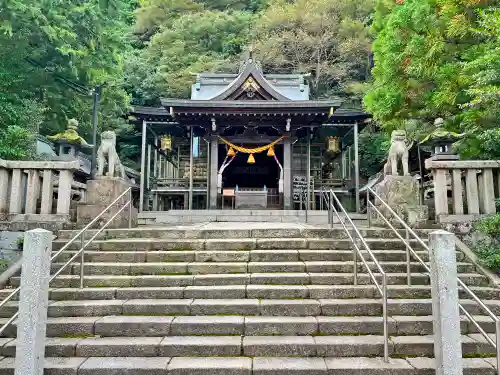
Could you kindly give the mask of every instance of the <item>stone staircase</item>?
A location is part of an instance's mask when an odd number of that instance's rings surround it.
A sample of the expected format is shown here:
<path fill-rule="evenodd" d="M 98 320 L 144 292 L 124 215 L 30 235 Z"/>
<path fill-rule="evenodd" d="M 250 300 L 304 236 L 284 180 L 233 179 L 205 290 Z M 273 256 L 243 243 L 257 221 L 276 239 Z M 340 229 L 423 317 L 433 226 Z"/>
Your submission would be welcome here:
<path fill-rule="evenodd" d="M 406 284 L 406 253 L 402 244 L 390 231 L 382 229 L 361 229 L 362 233 L 388 276 L 389 286 L 389 340 L 390 364 L 382 360 L 384 347 L 381 296 L 359 263 L 359 285 L 353 286 L 353 256 L 350 242 L 341 228 L 321 229 L 308 226 L 282 227 L 268 224 L 212 227 L 204 226 L 105 230 L 85 253 L 85 289 L 79 289 L 79 264 L 75 264 L 51 284 L 46 347 L 46 374 L 59 375 L 248 375 L 289 375 L 434 374 L 431 301 L 429 278 L 418 263 L 412 263 L 412 287 Z M 464 317 L 461 324 L 465 374 L 495 374 L 494 350 Z M 457 252 L 459 276 L 496 314 L 500 314 L 500 289 L 489 287 L 487 278 L 479 273 L 461 252 Z M 16 328 L 14 324 L 5 331 L 0 343 L 0 374 L 13 374 Z M 489 333 L 494 333 L 494 325 L 465 294 L 463 304 Z M 18 302 L 13 300 L 0 310 L 3 324 L 17 310 Z M 77 231 L 61 231 L 52 247 L 59 250 Z M 77 244 L 53 265 L 54 272 L 77 251 Z M 428 254 L 414 243 L 420 257 L 427 262 Z M 19 286 L 20 278 L 11 278 L 12 287 Z M 11 290 L 0 290 L 0 299 L 6 297 Z"/>

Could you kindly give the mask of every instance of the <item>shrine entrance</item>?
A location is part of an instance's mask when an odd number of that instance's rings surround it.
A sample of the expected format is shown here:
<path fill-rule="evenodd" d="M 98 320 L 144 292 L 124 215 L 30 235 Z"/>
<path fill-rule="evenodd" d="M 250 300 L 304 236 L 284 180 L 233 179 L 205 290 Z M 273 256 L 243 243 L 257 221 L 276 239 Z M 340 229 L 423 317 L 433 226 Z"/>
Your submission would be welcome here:
<path fill-rule="evenodd" d="M 251 164 L 248 163 L 249 154 L 238 153 L 225 169 L 222 176 L 224 188 L 236 188 L 237 185 L 240 188 L 259 188 L 278 189 L 281 170 L 280 165 L 283 166 L 283 145 L 277 145 L 274 150 L 276 158 L 268 156 L 266 152 L 254 154 L 255 163 Z M 224 161 L 227 155 L 227 147 L 224 145 L 219 145 L 219 160 Z"/>

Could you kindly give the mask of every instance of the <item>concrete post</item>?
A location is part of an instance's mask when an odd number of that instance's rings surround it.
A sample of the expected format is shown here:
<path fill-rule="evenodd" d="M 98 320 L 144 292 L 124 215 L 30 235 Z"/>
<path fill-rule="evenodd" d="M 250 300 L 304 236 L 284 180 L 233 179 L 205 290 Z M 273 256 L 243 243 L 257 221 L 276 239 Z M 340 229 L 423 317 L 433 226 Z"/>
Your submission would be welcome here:
<path fill-rule="evenodd" d="M 23 257 L 17 337 L 17 345 L 15 363 L 15 375 L 43 375 L 47 315 L 52 245 L 52 232 L 42 229 L 35 229 L 25 233 L 24 240 Z"/>
<path fill-rule="evenodd" d="M 217 179 L 218 171 L 218 142 L 216 136 L 212 136 L 210 140 L 210 172 L 209 170 L 210 176 L 210 209 L 217 209 L 218 197 Z"/>
<path fill-rule="evenodd" d="M 479 185 L 480 197 L 479 195 L 481 212 L 485 214 L 493 214 L 496 212 L 494 184 L 493 171 L 492 169 L 484 169 L 482 175 L 480 179 L 480 187 Z"/>
<path fill-rule="evenodd" d="M 40 214 L 52 214 L 53 192 L 53 170 L 45 170 L 43 171 L 42 194 L 41 209 Z"/>
<path fill-rule="evenodd" d="M 58 194 L 57 207 L 57 214 L 63 214 L 67 215 L 69 214 L 71 198 L 71 187 L 73 179 L 73 170 L 61 170 L 59 173 Z"/>
<path fill-rule="evenodd" d="M 455 234 L 441 230 L 430 233 L 430 256 L 431 279 L 432 302 L 434 333 L 434 352 L 436 360 L 436 375 L 463 375 L 459 306 L 455 241 Z"/>
<path fill-rule="evenodd" d="M 479 203 L 479 197 L 477 177 L 477 169 L 466 169 L 466 190 L 467 198 L 468 214 L 480 214 Z"/>
<path fill-rule="evenodd" d="M 0 216 L 3 214 L 7 214 L 8 210 L 8 196 L 10 180 L 9 176 L 9 172 L 6 168 L 2 168 L 0 165 Z"/>
<path fill-rule="evenodd" d="M 292 195 L 292 154 L 291 139 L 286 137 L 283 141 L 283 191 L 284 209 L 288 210 L 293 208 Z"/>
<path fill-rule="evenodd" d="M 433 171 L 434 187 L 435 211 L 436 219 L 439 220 L 439 215 L 448 215 L 448 208 L 447 185 L 447 170 L 443 169 L 437 169 Z"/>
<path fill-rule="evenodd" d="M 40 193 L 40 175 L 38 170 L 34 169 L 30 169 L 28 172 L 28 176 L 26 196 L 25 211 L 26 214 L 36 214 L 37 204 Z"/>
<path fill-rule="evenodd" d="M 14 169 L 12 172 L 11 181 L 9 205 L 9 213 L 14 214 L 18 214 L 22 212 L 23 193 L 22 184 L 22 177 L 23 171 L 20 169 Z"/>
<path fill-rule="evenodd" d="M 452 186 L 453 208 L 453 214 L 460 215 L 464 213 L 463 196 L 463 189 L 462 184 L 461 169 L 452 169 Z"/>

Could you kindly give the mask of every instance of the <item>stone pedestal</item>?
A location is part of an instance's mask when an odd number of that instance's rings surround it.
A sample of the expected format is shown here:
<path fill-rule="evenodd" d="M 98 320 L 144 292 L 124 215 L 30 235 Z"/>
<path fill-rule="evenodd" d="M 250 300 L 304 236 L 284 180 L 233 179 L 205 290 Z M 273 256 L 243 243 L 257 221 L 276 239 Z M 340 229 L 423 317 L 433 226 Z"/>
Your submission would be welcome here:
<path fill-rule="evenodd" d="M 416 227 L 425 223 L 428 219 L 428 206 L 420 205 L 419 194 L 419 186 L 418 182 L 410 176 L 397 176 L 387 175 L 381 182 L 376 185 L 373 189 L 396 213 L 412 227 Z M 398 222 L 385 206 L 376 198 L 374 204 L 394 226 L 400 226 Z M 376 212 L 372 212 L 372 221 L 377 225 L 383 226 L 387 224 L 379 216 Z"/>
<path fill-rule="evenodd" d="M 77 227 L 82 228 L 101 213 L 104 209 L 130 187 L 127 182 L 119 178 L 114 178 L 105 177 L 95 180 L 89 180 L 87 183 L 87 202 L 80 204 L 77 208 Z M 95 227 L 101 227 L 129 201 L 130 195 L 126 194 L 102 215 Z M 108 226 L 108 228 L 127 228 L 129 224 L 129 218 L 130 208 L 126 207 Z M 132 226 L 137 226 L 137 216 L 138 212 L 136 208 L 132 206 Z"/>

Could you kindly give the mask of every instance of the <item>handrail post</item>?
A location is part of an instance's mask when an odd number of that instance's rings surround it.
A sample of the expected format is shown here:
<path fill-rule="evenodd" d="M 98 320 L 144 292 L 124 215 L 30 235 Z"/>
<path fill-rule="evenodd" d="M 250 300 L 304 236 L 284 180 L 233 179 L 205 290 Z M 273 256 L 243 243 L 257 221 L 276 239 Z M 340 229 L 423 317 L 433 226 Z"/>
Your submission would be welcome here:
<path fill-rule="evenodd" d="M 80 289 L 83 289 L 84 287 L 84 267 L 85 247 L 85 233 L 82 233 L 81 236 L 81 247 L 80 252 L 81 250 L 80 267 Z"/>
<path fill-rule="evenodd" d="M 366 194 L 366 207 L 367 215 L 368 227 L 371 227 L 371 221 L 372 223 L 371 217 L 371 213 L 369 203 L 369 192 L 367 189 Z"/>
<path fill-rule="evenodd" d="M 329 205 L 330 224 L 330 228 L 333 228 L 334 219 L 333 210 L 333 194 L 331 191 L 328 193 Z"/>
<path fill-rule="evenodd" d="M 382 277 L 383 307 L 383 321 L 384 343 L 384 360 L 386 363 L 389 362 L 389 351 L 388 338 L 389 334 L 388 329 L 388 306 L 387 279 L 387 275 L 383 272 Z"/>
<path fill-rule="evenodd" d="M 407 285 L 410 286 L 412 285 L 411 274 L 411 264 L 410 245 L 410 236 L 409 232 L 407 228 L 405 228 L 406 230 L 406 252 L 407 280 Z"/>
<path fill-rule="evenodd" d="M 356 287 L 358 284 L 358 278 L 357 259 L 357 248 L 356 250 L 357 244 L 357 235 L 353 229 L 353 242 L 354 240 L 353 247 L 353 274 L 354 280 L 353 278 L 353 283 Z"/>
<path fill-rule="evenodd" d="M 497 375 L 500 375 L 500 320 L 497 319 L 495 323 L 496 335 L 496 357 L 497 371 Z"/>
<path fill-rule="evenodd" d="M 128 224 L 129 228 L 132 228 L 132 212 L 133 208 L 132 197 L 132 191 L 130 188 L 129 201 L 129 207 Z"/>

